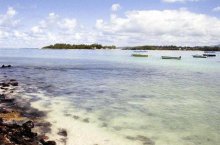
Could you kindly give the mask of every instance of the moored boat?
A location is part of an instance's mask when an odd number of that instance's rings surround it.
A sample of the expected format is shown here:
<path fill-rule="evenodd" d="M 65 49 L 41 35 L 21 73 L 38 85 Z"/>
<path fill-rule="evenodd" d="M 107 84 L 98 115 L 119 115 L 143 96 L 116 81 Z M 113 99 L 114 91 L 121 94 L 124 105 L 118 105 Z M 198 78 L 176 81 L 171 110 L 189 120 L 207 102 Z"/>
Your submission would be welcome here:
<path fill-rule="evenodd" d="M 133 57 L 148 57 L 148 55 L 144 54 L 132 54 Z"/>
<path fill-rule="evenodd" d="M 181 58 L 181 56 L 177 57 L 167 56 L 163 56 L 160 58 L 165 59 L 175 59 L 180 60 Z"/>
<path fill-rule="evenodd" d="M 210 57 L 216 57 L 216 54 L 205 53 L 204 55 L 203 53 L 203 56 Z"/>
<path fill-rule="evenodd" d="M 193 55 L 194 58 L 207 58 L 207 56 L 199 55 Z"/>

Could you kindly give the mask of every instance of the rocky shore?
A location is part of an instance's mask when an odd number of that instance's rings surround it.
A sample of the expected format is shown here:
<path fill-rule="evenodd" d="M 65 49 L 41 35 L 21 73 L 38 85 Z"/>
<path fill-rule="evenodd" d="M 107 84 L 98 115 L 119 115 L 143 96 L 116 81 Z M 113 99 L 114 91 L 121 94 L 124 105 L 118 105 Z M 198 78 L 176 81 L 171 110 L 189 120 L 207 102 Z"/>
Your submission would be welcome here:
<path fill-rule="evenodd" d="M 4 80 L 0 80 L 0 145 L 56 145 L 56 141 L 49 141 L 49 139 L 45 134 L 49 132 L 50 132 L 50 128 L 51 124 L 48 122 L 46 122 L 42 119 L 45 115 L 45 113 L 38 110 L 30 107 L 30 103 L 26 102 L 27 105 L 23 106 L 19 105 L 19 101 L 16 95 L 16 90 L 19 85 L 18 81 L 14 79 L 10 79 L 9 80 L 7 76 L 4 76 Z M 6 68 L 5 66 L 0 69 L 2 69 Z M 7 69 L 11 67 L 12 66 L 8 67 L 7 68 Z"/>

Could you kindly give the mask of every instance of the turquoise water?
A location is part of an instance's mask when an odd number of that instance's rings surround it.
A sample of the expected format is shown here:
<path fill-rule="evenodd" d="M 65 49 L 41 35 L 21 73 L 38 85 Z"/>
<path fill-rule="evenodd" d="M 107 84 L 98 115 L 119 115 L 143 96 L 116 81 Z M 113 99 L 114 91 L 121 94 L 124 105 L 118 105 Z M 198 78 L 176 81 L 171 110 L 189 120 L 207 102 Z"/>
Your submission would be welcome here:
<path fill-rule="evenodd" d="M 12 69 L 0 69 L 0 76 L 1 80 L 6 75 L 20 81 L 25 90 L 24 94 L 36 97 L 44 95 L 47 99 L 42 99 L 40 103 L 46 108 L 60 112 L 67 117 L 76 114 L 80 117 L 89 119 L 89 123 L 106 132 L 124 139 L 124 145 L 127 145 L 126 140 L 133 144 L 176 145 L 218 145 L 220 141 L 220 73 L 220 52 L 215 58 L 199 59 L 192 58 L 192 54 L 202 54 L 202 52 L 182 51 L 148 51 L 149 58 L 137 58 L 131 57 L 132 51 L 112 50 L 50 50 L 28 49 L 0 49 L 0 64 L 10 64 L 14 66 Z M 160 55 L 165 55 L 182 56 L 182 60 L 164 60 L 160 59 Z M 56 102 L 50 100 L 55 100 L 68 102 L 61 110 L 56 109 Z"/>

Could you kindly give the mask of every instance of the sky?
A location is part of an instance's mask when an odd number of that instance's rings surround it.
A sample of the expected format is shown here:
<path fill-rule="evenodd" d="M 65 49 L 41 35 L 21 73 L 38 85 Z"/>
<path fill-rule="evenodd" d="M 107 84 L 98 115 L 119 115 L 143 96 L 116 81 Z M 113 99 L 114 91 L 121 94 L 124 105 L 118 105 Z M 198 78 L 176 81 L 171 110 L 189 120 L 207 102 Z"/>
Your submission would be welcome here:
<path fill-rule="evenodd" d="M 99 43 L 105 45 L 127 46 L 148 45 L 167 45 L 190 46 L 216 45 L 220 44 L 220 0 L 0 0 L 0 48 L 39 48 L 48 45 L 57 43 L 86 44 Z"/>

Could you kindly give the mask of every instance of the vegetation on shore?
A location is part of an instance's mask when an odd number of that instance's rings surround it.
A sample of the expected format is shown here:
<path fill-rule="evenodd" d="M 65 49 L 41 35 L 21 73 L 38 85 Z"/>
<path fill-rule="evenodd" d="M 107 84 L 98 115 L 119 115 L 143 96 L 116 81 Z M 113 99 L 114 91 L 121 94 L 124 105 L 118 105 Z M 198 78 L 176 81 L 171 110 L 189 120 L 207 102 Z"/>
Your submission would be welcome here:
<path fill-rule="evenodd" d="M 70 44 L 58 43 L 56 44 L 43 47 L 43 49 L 114 49 L 117 47 L 113 45 L 111 46 L 103 46 L 100 44 L 90 44 L 92 45 L 80 44 L 79 45 L 73 44 L 72 45 Z"/>
<path fill-rule="evenodd" d="M 220 46 L 196 46 L 192 47 L 186 46 L 172 46 L 174 45 L 168 46 L 157 46 L 145 45 L 147 46 L 143 46 L 127 47 L 123 48 L 123 50 L 188 50 L 199 51 L 197 50 L 202 51 L 220 51 Z"/>
<path fill-rule="evenodd" d="M 146 45 L 144 46 L 125 47 L 121 48 L 124 50 L 182 50 L 203 51 L 220 51 L 220 45 L 216 46 L 196 46 L 192 47 L 188 46 L 176 46 L 172 45 L 168 46 L 160 46 L 148 45 Z M 57 44 L 46 46 L 41 49 L 116 49 L 116 46 L 113 45 L 109 46 L 104 46 L 100 44 L 93 44 L 89 45 L 85 44 L 73 44 L 57 43 Z"/>

